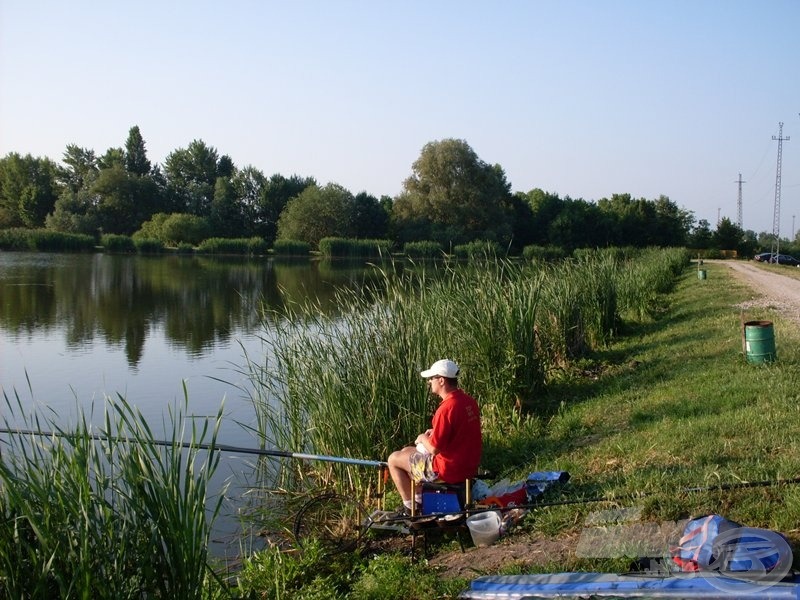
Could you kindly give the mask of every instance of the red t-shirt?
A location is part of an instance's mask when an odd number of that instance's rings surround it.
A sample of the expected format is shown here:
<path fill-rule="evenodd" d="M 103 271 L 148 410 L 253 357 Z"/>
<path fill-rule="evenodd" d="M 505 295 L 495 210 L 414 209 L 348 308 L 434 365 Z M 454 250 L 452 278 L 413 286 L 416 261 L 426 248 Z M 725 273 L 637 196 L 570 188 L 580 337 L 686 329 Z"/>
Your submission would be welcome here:
<path fill-rule="evenodd" d="M 430 443 L 439 450 L 433 459 L 433 468 L 445 483 L 458 483 L 477 475 L 482 449 L 482 442 L 480 412 L 477 402 L 460 388 L 449 393 L 441 402 L 434 415 L 432 422 L 433 431 L 430 437 Z"/>

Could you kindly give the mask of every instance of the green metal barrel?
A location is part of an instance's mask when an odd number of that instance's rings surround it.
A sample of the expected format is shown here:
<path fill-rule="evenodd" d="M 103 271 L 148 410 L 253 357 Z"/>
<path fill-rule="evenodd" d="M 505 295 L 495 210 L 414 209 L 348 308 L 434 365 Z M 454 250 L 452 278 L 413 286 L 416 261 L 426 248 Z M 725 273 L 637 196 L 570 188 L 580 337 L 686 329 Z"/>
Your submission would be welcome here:
<path fill-rule="evenodd" d="M 744 326 L 746 357 L 748 363 L 757 364 L 774 361 L 776 357 L 775 342 L 773 328 L 773 323 L 770 321 L 747 321 Z"/>

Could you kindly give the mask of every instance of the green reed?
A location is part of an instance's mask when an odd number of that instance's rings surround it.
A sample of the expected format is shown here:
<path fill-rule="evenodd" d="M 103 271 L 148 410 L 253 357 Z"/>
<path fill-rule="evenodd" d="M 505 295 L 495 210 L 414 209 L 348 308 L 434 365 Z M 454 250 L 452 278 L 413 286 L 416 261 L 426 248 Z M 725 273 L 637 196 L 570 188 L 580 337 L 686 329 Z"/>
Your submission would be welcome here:
<path fill-rule="evenodd" d="M 289 307 L 284 315 L 272 315 L 265 343 L 270 364 L 249 363 L 253 398 L 265 443 L 289 450 L 376 460 L 411 441 L 428 425 L 437 400 L 430 398 L 418 372 L 440 357 L 452 358 L 462 366 L 461 385 L 480 402 L 487 425 L 513 436 L 512 429 L 529 426 L 519 415 L 538 411 L 540 396 L 554 370 L 567 367 L 576 359 L 607 345 L 618 332 L 621 310 L 635 285 L 664 287 L 656 275 L 630 280 L 619 276 L 627 268 L 623 254 L 602 251 L 552 265 L 494 260 L 465 264 L 438 263 L 407 268 L 400 276 L 386 271 L 371 293 L 339 291 L 337 314 L 326 314 L 315 301 Z M 332 465 L 310 470 L 314 485 L 332 482 L 345 486 L 358 482 L 359 475 Z M 676 259 L 663 261 L 661 250 L 636 259 L 666 280 L 674 279 Z M 294 465 L 291 472 L 301 479 L 309 476 L 309 467 Z M 494 436 L 493 450 L 500 452 L 501 436 Z M 620 290 L 621 282 L 628 286 L 625 297 Z"/>
<path fill-rule="evenodd" d="M 59 426 L 54 415 L 25 414 L 18 397 L 4 396 L 6 406 L 5 427 L 32 430 L 34 434 L 7 434 L 0 461 L 0 596 L 19 598 L 131 598 L 154 597 L 200 598 L 209 569 L 207 565 L 209 529 L 219 511 L 222 493 L 207 506 L 209 480 L 217 466 L 219 452 L 202 450 L 198 446 L 209 440 L 213 447 L 221 417 L 221 410 L 210 429 L 207 421 L 199 428 L 193 420 L 189 426 L 183 411 L 170 412 L 171 437 L 166 444 L 158 443 L 143 416 L 122 398 L 107 401 L 102 428 L 93 428 L 82 413 L 74 429 Z M 190 436 L 186 449 L 181 446 L 187 432 Z"/>

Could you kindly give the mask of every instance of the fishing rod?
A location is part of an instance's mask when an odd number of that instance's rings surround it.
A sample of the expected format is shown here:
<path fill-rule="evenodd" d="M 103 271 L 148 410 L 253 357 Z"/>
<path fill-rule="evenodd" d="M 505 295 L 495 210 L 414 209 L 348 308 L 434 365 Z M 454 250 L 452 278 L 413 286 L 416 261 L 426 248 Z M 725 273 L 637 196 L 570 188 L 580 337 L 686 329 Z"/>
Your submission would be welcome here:
<path fill-rule="evenodd" d="M 148 442 L 158 446 L 177 446 L 183 448 L 188 448 L 255 455 L 339 463 L 352 465 L 374 467 L 383 469 L 388 467 L 388 462 L 370 460 L 286 451 L 244 447 L 222 444 L 210 443 L 174 442 L 159 440 L 148 440 Z M 85 437 L 95 440 L 134 443 L 142 443 L 130 438 L 88 433 L 89 434 L 72 434 L 61 432 L 0 428 L 0 434 L 29 435 L 44 437 L 62 437 L 66 438 Z"/>

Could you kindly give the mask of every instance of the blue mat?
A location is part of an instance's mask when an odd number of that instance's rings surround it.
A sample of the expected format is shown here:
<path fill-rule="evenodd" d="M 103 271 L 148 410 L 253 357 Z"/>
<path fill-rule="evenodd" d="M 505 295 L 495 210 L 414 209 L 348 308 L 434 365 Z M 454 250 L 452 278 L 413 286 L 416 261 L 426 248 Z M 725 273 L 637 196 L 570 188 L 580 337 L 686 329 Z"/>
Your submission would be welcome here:
<path fill-rule="evenodd" d="M 709 600 L 716 599 L 800 599 L 800 579 L 794 578 L 777 582 L 756 582 L 709 573 L 700 574 L 694 573 L 678 574 L 667 576 L 623 575 L 603 573 L 560 573 L 554 574 L 503 576 L 488 576 L 475 579 L 468 590 L 458 597 L 467 600 L 520 600 L 540 598 L 681 598 L 688 599 L 701 598 Z"/>

